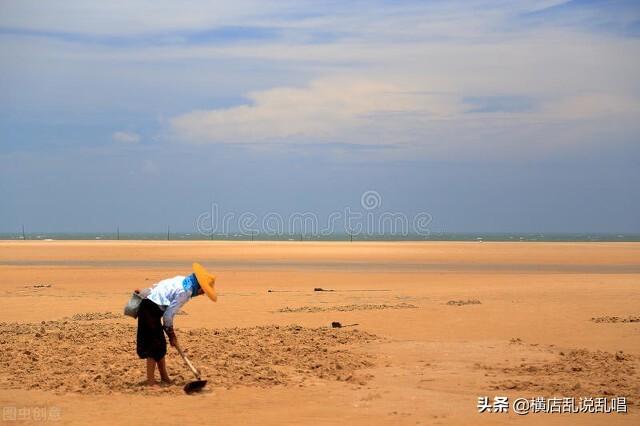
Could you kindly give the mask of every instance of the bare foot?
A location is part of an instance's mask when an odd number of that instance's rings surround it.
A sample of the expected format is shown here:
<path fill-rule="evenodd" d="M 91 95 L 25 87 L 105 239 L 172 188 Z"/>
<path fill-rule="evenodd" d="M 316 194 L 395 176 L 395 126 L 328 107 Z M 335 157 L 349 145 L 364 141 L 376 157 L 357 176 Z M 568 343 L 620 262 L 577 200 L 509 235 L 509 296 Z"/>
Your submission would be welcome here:
<path fill-rule="evenodd" d="M 166 386 L 172 385 L 174 382 L 174 380 L 169 378 L 163 378 L 161 381 L 161 385 Z"/>
<path fill-rule="evenodd" d="M 148 380 L 144 382 L 144 385 L 147 386 L 158 386 L 159 384 L 155 379 L 153 380 Z"/>

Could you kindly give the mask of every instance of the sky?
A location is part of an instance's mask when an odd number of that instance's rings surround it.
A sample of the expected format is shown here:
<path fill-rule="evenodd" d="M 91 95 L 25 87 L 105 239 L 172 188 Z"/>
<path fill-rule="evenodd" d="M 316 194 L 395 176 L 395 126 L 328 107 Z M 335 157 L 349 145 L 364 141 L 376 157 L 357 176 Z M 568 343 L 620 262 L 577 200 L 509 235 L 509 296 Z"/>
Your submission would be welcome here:
<path fill-rule="evenodd" d="M 193 231 L 201 215 L 212 210 L 255 215 L 313 213 L 322 219 L 348 208 L 370 213 L 398 212 L 410 218 L 426 213 L 432 232 L 547 232 L 640 233 L 640 3 L 636 1 L 570 0 L 388 1 L 133 1 L 121 2 L 0 0 L 0 232 L 19 232 L 23 223 L 30 232 L 91 232 L 115 230 L 149 232 L 167 230 Z M 367 190 L 377 196 L 375 211 L 368 211 L 361 203 Z"/>

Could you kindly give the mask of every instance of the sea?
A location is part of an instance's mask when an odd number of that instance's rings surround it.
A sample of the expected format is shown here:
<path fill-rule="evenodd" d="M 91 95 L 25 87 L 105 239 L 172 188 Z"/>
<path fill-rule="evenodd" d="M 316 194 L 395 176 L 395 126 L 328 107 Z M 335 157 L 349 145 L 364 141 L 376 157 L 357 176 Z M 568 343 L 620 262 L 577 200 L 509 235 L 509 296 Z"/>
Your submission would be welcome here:
<path fill-rule="evenodd" d="M 640 234 L 606 233 L 485 233 L 433 232 L 428 235 L 409 234 L 405 235 L 378 235 L 364 234 L 352 235 L 339 233 L 327 235 L 295 234 L 283 234 L 279 235 L 267 234 L 222 234 L 206 235 L 190 232 L 168 232 L 36 232 L 0 233 L 0 240 L 136 240 L 159 241 L 165 240 L 186 241 L 208 240 L 215 241 L 382 241 L 474 241 L 478 242 L 489 241 L 515 242 L 520 241 L 533 242 L 537 241 L 544 242 L 633 242 L 640 241 Z"/>

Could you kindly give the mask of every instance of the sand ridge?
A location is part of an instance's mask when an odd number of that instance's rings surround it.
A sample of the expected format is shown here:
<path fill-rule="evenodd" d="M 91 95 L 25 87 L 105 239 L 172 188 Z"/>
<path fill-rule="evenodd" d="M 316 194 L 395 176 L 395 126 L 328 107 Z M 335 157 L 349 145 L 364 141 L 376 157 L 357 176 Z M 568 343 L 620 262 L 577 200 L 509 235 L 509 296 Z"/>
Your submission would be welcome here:
<path fill-rule="evenodd" d="M 451 300 L 447 302 L 447 305 L 452 306 L 476 305 L 482 304 L 479 300 L 475 299 L 469 299 L 467 300 Z"/>
<path fill-rule="evenodd" d="M 388 304 L 356 304 L 348 305 L 326 306 L 315 306 L 285 307 L 278 309 L 277 312 L 282 313 L 306 313 L 329 312 L 367 311 L 370 310 L 401 309 L 417 309 L 419 306 L 402 302 L 394 305 Z"/>
<path fill-rule="evenodd" d="M 640 357 L 620 351 L 613 353 L 602 351 L 591 351 L 587 349 L 563 349 L 550 345 L 527 344 L 519 338 L 514 338 L 509 342 L 513 345 L 524 346 L 542 356 L 540 359 L 523 359 L 515 365 L 499 366 L 476 363 L 476 367 L 488 371 L 491 377 L 495 377 L 493 389 L 503 391 L 520 391 L 530 394 L 569 397 L 602 397 L 625 396 L 629 406 L 637 406 L 640 402 L 640 379 L 637 374 L 640 369 Z"/>
<path fill-rule="evenodd" d="M 112 312 L 89 312 L 87 313 L 77 313 L 70 317 L 63 318 L 63 320 L 80 321 L 90 321 L 112 319 L 122 319 L 122 316 Z"/>
<path fill-rule="evenodd" d="M 605 316 L 601 317 L 594 317 L 590 320 L 596 323 L 636 323 L 640 322 L 640 316 L 630 316 L 626 317 L 610 316 Z"/>
<path fill-rule="evenodd" d="M 162 388 L 149 388 L 142 386 L 144 362 L 135 355 L 136 327 L 118 323 L 106 324 L 102 322 L 86 323 L 87 313 L 82 322 L 62 320 L 33 323 L 0 323 L 0 387 L 97 394 L 115 392 L 182 393 L 181 387 L 193 378 L 173 349 L 168 349 L 167 361 L 175 383 Z M 211 329 L 199 328 L 179 333 L 181 344 L 212 387 L 257 386 L 268 386 L 305 383 L 308 379 L 335 380 L 358 384 L 367 381 L 366 369 L 374 365 L 373 357 L 364 353 L 351 350 L 350 345 L 376 340 L 374 335 L 354 329 L 348 330 L 334 330 L 327 328 L 310 328 L 293 325 L 288 327 L 270 326 L 242 328 Z"/>

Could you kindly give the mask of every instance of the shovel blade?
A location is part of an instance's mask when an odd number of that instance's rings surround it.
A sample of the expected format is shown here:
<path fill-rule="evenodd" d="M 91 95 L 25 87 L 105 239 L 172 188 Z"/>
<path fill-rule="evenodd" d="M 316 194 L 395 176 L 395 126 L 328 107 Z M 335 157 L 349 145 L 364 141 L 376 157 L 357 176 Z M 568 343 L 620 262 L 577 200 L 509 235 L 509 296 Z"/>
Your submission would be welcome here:
<path fill-rule="evenodd" d="M 201 391 L 206 385 L 207 384 L 207 380 L 198 380 L 186 384 L 183 389 L 185 393 L 190 394 Z"/>

